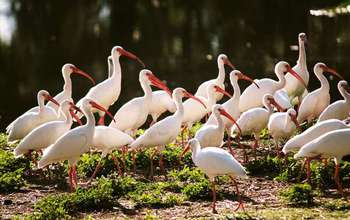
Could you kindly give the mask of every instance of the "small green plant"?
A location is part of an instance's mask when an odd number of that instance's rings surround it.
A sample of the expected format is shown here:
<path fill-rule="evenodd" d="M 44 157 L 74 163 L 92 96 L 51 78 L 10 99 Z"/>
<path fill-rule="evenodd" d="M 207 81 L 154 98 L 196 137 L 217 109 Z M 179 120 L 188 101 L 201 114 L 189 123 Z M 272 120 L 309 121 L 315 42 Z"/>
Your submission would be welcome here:
<path fill-rule="evenodd" d="M 33 214 L 29 215 L 28 218 L 30 219 L 34 219 L 38 220 L 43 219 L 51 220 L 60 219 L 64 219 L 69 217 L 68 211 L 66 206 L 67 202 L 70 198 L 70 194 L 62 194 L 60 195 L 54 195 L 48 196 L 38 201 L 35 205 Z"/>
<path fill-rule="evenodd" d="M 29 160 L 25 158 L 21 158 L 15 159 L 12 152 L 6 151 L 2 149 L 0 149 L 0 192 L 10 192 L 18 190 L 23 186 L 25 185 L 24 174 L 24 172 L 30 168 L 30 164 Z"/>
<path fill-rule="evenodd" d="M 4 133 L 0 133 L 0 149 L 1 149 L 5 150 L 8 146 L 7 141 L 7 135 Z"/>
<path fill-rule="evenodd" d="M 293 204 L 298 205 L 309 205 L 313 203 L 314 193 L 313 195 L 312 189 L 310 185 L 306 183 L 302 184 L 296 184 L 292 186 L 286 190 L 280 192 L 280 195 L 287 201 Z"/>
<path fill-rule="evenodd" d="M 349 202 L 344 199 L 334 199 L 331 201 L 329 201 L 324 204 L 323 207 L 331 211 L 348 211 L 350 210 L 350 206 Z"/>
<path fill-rule="evenodd" d="M 9 192 L 18 191 L 21 187 L 25 185 L 25 181 L 23 177 L 23 169 L 21 168 L 15 171 L 11 172 L 4 173 L 1 175 L 0 176 L 0 192 Z"/>
<path fill-rule="evenodd" d="M 189 200 L 206 199 L 210 198 L 210 185 L 208 180 L 207 180 L 205 181 L 204 181 L 196 183 L 190 183 L 186 185 L 182 191 L 182 192 L 186 197 Z"/>
<path fill-rule="evenodd" d="M 266 158 L 262 158 L 258 160 L 253 160 L 246 164 L 245 166 L 250 175 L 255 175 L 259 176 L 268 174 L 269 177 L 274 177 L 278 175 L 281 171 L 283 169 L 284 163 L 283 159 L 279 159 L 281 158 L 267 156 Z"/>
<path fill-rule="evenodd" d="M 136 202 L 137 206 L 144 207 L 163 208 L 167 207 L 171 207 L 175 205 L 180 204 L 183 200 L 182 196 L 174 193 L 176 191 L 178 191 L 179 186 L 174 184 L 175 183 L 167 182 L 145 183 L 140 182 L 137 186 L 135 190 L 130 192 L 128 196 Z"/>
<path fill-rule="evenodd" d="M 170 172 L 168 176 L 175 181 L 186 182 L 181 190 L 181 192 L 185 195 L 186 199 L 192 200 L 199 199 L 206 199 L 210 197 L 210 185 L 209 180 L 205 177 L 204 173 L 197 168 L 191 168 L 187 166 L 185 166 L 181 171 L 173 170 Z"/>
<path fill-rule="evenodd" d="M 269 132 L 267 128 L 265 128 L 261 131 L 260 135 L 260 139 L 267 139 L 271 136 L 269 136 Z"/>
<path fill-rule="evenodd" d="M 111 180 L 105 178 L 101 178 L 98 182 L 96 186 L 87 189 L 79 188 L 73 193 L 69 194 L 54 195 L 48 196 L 40 200 L 36 203 L 34 207 L 35 211 L 29 218 L 34 219 L 60 219 L 67 218 L 74 215 L 79 212 L 90 211 L 105 209 L 111 209 L 115 203 L 115 199 L 113 198 L 114 190 L 115 183 Z"/>
<path fill-rule="evenodd" d="M 288 158 L 288 160 L 287 165 L 284 165 L 283 168 L 277 176 L 273 179 L 277 181 L 294 182 L 300 182 L 300 180 L 306 177 L 306 172 L 301 169 L 302 167 L 300 162 L 290 158 Z"/>
<path fill-rule="evenodd" d="M 113 194 L 113 195 L 119 197 L 120 197 L 124 196 L 137 189 L 138 186 L 144 183 L 142 183 L 138 181 L 134 178 L 129 176 L 122 177 L 118 177 L 114 179 L 111 175 L 110 177 L 110 178 L 115 180 L 112 182 Z"/>

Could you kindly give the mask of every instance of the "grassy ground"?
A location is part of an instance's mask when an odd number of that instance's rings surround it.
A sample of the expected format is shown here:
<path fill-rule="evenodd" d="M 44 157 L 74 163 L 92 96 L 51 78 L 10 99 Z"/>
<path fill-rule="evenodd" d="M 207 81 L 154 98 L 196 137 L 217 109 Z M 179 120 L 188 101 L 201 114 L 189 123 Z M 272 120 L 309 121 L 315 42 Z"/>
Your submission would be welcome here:
<path fill-rule="evenodd" d="M 151 181 L 147 178 L 150 151 L 137 154 L 138 165 L 137 174 L 118 177 L 112 159 L 103 160 L 104 168 L 99 174 L 99 178 L 90 185 L 83 185 L 76 193 L 69 193 L 66 177 L 66 164 L 52 166 L 50 170 L 33 170 L 33 164 L 27 159 L 14 159 L 11 153 L 14 146 L 10 146 L 3 140 L 7 137 L 0 134 L 0 213 L 1 219 L 23 218 L 40 219 L 72 218 L 89 219 L 215 219 L 350 219 L 350 203 L 338 195 L 332 179 L 333 163 L 329 164 L 329 168 L 322 168 L 317 161 L 312 166 L 313 182 L 311 186 L 307 185 L 298 185 L 305 177 L 305 172 L 301 170 L 301 161 L 295 161 L 289 158 L 288 163 L 284 158 L 270 157 L 266 156 L 271 143 L 266 135 L 258 154 L 258 160 L 249 162 L 245 166 L 250 173 L 248 179 L 238 179 L 239 188 L 243 195 L 245 211 L 232 212 L 237 205 L 237 196 L 234 188 L 227 177 L 218 177 L 218 199 L 217 208 L 218 214 L 211 214 L 211 200 L 210 185 L 203 173 L 194 167 L 188 153 L 180 165 L 177 159 L 181 149 L 173 145 L 168 147 L 165 151 L 167 174 L 162 176 L 157 168 L 155 179 Z M 99 158 L 99 154 L 95 153 L 91 155 L 84 155 L 79 165 L 78 176 L 80 183 L 85 182 L 92 172 Z M 344 163 L 342 177 L 344 184 L 345 192 L 348 192 L 350 164 Z M 236 156 L 240 161 L 243 157 L 243 149 L 239 149 L 234 145 Z M 126 166 L 131 169 L 130 155 L 126 161 Z M 123 160 L 120 153 L 116 152 L 121 164 Z M 158 164 L 158 158 L 154 158 L 154 164 Z M 250 140 L 246 140 L 242 143 L 250 144 Z"/>

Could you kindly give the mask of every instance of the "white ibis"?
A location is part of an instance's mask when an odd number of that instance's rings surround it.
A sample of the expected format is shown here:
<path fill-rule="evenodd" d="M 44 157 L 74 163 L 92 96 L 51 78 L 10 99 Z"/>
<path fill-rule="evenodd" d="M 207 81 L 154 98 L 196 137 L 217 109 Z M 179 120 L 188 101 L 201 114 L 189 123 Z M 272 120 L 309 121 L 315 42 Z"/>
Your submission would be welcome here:
<path fill-rule="evenodd" d="M 301 123 L 307 120 L 309 124 L 313 119 L 318 118 L 321 113 L 330 103 L 330 92 L 329 94 L 330 87 L 329 83 L 327 79 L 323 73 L 326 72 L 330 73 L 342 79 L 342 76 L 338 74 L 335 70 L 328 67 L 323 63 L 317 63 L 314 67 L 314 72 L 316 76 L 319 80 L 321 84 L 321 87 L 313 91 L 306 96 L 301 103 L 299 108 L 298 115 L 298 122 Z"/>
<path fill-rule="evenodd" d="M 338 89 L 344 100 L 339 100 L 329 105 L 320 115 L 318 121 L 319 122 L 330 119 L 337 119 L 341 120 L 346 119 L 349 114 L 350 110 L 350 87 L 346 81 L 345 80 L 341 80 L 338 84 Z"/>
<path fill-rule="evenodd" d="M 171 93 L 168 87 L 153 74 L 150 70 L 145 69 L 140 71 L 139 78 L 140 83 L 142 88 L 144 92 L 144 96 L 135 98 L 131 100 L 126 103 L 118 110 L 114 116 L 115 120 L 111 122 L 109 126 L 115 128 L 132 136 L 135 137 L 138 128 L 142 126 L 146 122 L 150 107 L 152 103 L 152 90 L 150 85 L 153 85 L 165 91 L 170 94 Z M 126 148 L 123 148 L 123 165 L 125 169 L 126 160 L 125 159 Z M 132 152 L 134 157 L 136 152 Z M 135 165 L 134 170 L 135 172 Z"/>
<path fill-rule="evenodd" d="M 124 104 L 117 112 L 114 117 L 115 121 L 112 121 L 109 126 L 116 128 L 131 135 L 131 136 L 135 136 L 137 129 L 143 125 L 146 121 L 149 113 L 149 109 L 152 102 L 152 90 L 150 85 L 155 86 L 167 92 L 167 93 L 171 93 L 167 86 L 154 75 L 150 70 L 145 69 L 140 71 L 139 78 L 140 83 L 142 88 L 144 92 L 144 96 L 135 98 Z"/>
<path fill-rule="evenodd" d="M 284 61 L 279 61 L 275 66 L 275 73 L 279 80 L 280 81 L 276 81 L 268 78 L 264 78 L 259 80 L 255 80 L 255 81 L 259 88 L 255 85 L 251 85 L 247 87 L 240 97 L 239 106 L 240 111 L 243 112 L 248 110 L 252 108 L 264 106 L 262 102 L 264 94 L 270 94 L 274 95 L 277 90 L 281 89 L 285 86 L 286 82 L 285 74 L 288 72 L 290 73 L 297 79 L 306 87 L 305 83 L 298 73 L 293 70 L 288 63 Z"/>
<path fill-rule="evenodd" d="M 114 69 L 113 63 L 112 56 L 108 56 L 107 60 L 108 66 L 108 78 L 112 77 L 113 73 L 113 67 Z"/>
<path fill-rule="evenodd" d="M 225 175 L 229 175 L 235 186 L 239 200 L 239 204 L 235 210 L 236 212 L 240 207 L 244 209 L 242 200 L 239 192 L 237 183 L 235 180 L 236 177 L 246 177 L 247 175 L 245 170 L 243 166 L 229 153 L 223 149 L 215 147 L 211 147 L 201 148 L 200 144 L 198 140 L 194 138 L 189 141 L 187 146 L 182 153 L 183 156 L 190 148 L 192 152 L 192 159 L 195 165 L 205 173 L 208 177 L 212 184 L 212 195 L 213 193 L 212 212 L 217 214 L 216 207 L 216 200 L 215 177 L 218 176 Z"/>
<path fill-rule="evenodd" d="M 214 84 L 219 86 L 221 89 L 225 90 L 224 82 L 225 80 L 225 67 L 223 66 L 227 65 L 231 67 L 233 69 L 235 69 L 234 65 L 233 65 L 225 54 L 220 54 L 217 59 L 218 71 L 219 69 L 218 75 L 216 79 L 212 79 L 204 82 L 199 86 L 195 94 L 196 97 L 202 96 L 203 97 L 208 98 L 207 93 L 207 88 L 210 84 Z M 223 95 L 221 94 L 216 94 L 216 99 L 217 101 L 221 99 L 222 99 Z"/>
<path fill-rule="evenodd" d="M 282 150 L 283 153 L 286 154 L 293 151 L 294 152 L 298 151 L 301 147 L 319 137 L 324 134 L 334 130 L 344 129 L 349 127 L 346 123 L 346 122 L 336 119 L 330 119 L 318 123 L 309 128 L 302 133 L 295 136 L 289 140 L 287 141 Z M 307 158 L 306 162 L 307 174 L 307 179 L 310 183 L 310 177 L 311 175 L 310 170 L 310 166 L 311 158 Z"/>
<path fill-rule="evenodd" d="M 274 112 L 274 107 L 281 111 L 282 109 L 275 100 L 271 94 L 265 94 L 263 98 L 263 103 L 265 108 L 253 108 L 243 113 L 242 114 L 237 121 L 238 127 L 234 125 L 232 128 L 231 136 L 234 133 L 241 133 L 241 135 L 254 135 L 254 139 L 255 141 L 253 147 L 254 151 L 257 149 L 260 138 L 260 133 L 263 129 L 267 127 L 270 115 Z"/>
<path fill-rule="evenodd" d="M 192 127 L 193 123 L 194 123 L 201 120 L 204 116 L 210 112 L 213 105 L 216 104 L 216 93 L 221 93 L 226 95 L 231 98 L 231 95 L 224 90 L 219 86 L 214 84 L 210 84 L 207 88 L 207 98 L 205 97 L 199 96 L 195 96 L 199 99 L 205 104 L 203 105 L 195 100 L 191 99 L 186 100 L 184 103 L 184 111 L 183 124 L 189 129 Z"/>
<path fill-rule="evenodd" d="M 290 98 L 290 100 L 294 99 L 294 97 L 298 97 L 299 104 L 301 103 L 302 97 L 307 85 L 308 85 L 309 79 L 309 71 L 308 73 L 306 58 L 305 43 L 307 43 L 307 37 L 305 33 L 301 33 L 298 35 L 299 51 L 299 56 L 297 62 L 297 63 L 293 68 L 293 70 L 299 74 L 302 79 L 303 79 L 304 83 L 302 83 L 290 74 L 288 73 L 285 75 L 286 81 L 284 88 Z"/>
<path fill-rule="evenodd" d="M 307 157 L 311 158 L 320 156 L 321 157 L 333 157 L 335 161 L 336 167 L 334 177 L 338 190 L 340 194 L 344 195 L 343 192 L 341 182 L 339 178 L 340 166 L 341 159 L 345 156 L 350 155 L 350 145 L 349 147 L 350 139 L 350 129 L 342 129 L 340 130 L 335 130 L 324 134 L 301 147 L 299 151 L 294 155 L 294 158 Z"/>
<path fill-rule="evenodd" d="M 49 100 L 59 106 L 59 103 L 45 90 L 40 90 L 37 95 L 37 99 L 39 108 L 39 112 L 27 112 L 16 119 L 6 128 L 6 133 L 8 133 L 8 141 L 10 142 L 24 138 L 28 134 L 35 128 L 40 125 L 49 121 L 57 119 L 57 115 L 56 112 L 53 108 L 45 106 L 45 100 Z"/>
<path fill-rule="evenodd" d="M 299 128 L 299 124 L 297 120 L 297 112 L 293 109 L 292 108 L 287 110 L 287 112 L 281 112 L 273 113 L 270 117 L 268 123 L 268 129 L 270 134 L 273 138 L 275 142 L 276 148 L 277 153 L 279 154 L 279 141 L 282 139 L 286 139 L 292 136 L 295 131 L 298 126 Z"/>
<path fill-rule="evenodd" d="M 224 133 L 225 126 L 221 116 L 222 115 L 227 118 L 235 125 L 236 121 L 230 114 L 226 112 L 223 106 L 219 104 L 215 104 L 212 108 L 212 115 L 214 115 L 216 120 L 217 120 L 217 123 L 213 125 L 208 124 L 210 125 L 205 124 L 196 132 L 195 137 L 200 143 L 201 147 L 221 147 L 223 143 Z"/>
<path fill-rule="evenodd" d="M 129 144 L 133 142 L 134 140 L 132 137 L 125 133 L 115 128 L 99 125 L 101 126 L 96 126 L 95 129 L 93 140 L 93 147 L 102 152 L 101 159 L 105 157 L 109 154 L 114 150 Z M 96 176 L 97 172 L 101 169 L 102 165 L 101 166 L 101 161 L 99 161 L 92 176 L 91 175 L 90 181 Z M 119 175 L 121 175 L 121 171 L 117 157 L 116 159 L 112 153 L 111 155 L 113 160 L 118 170 Z"/>
<path fill-rule="evenodd" d="M 152 117 L 152 124 L 153 124 L 158 121 L 157 120 L 160 115 L 167 111 L 174 113 L 176 110 L 176 106 L 170 94 L 162 90 L 158 90 L 160 91 L 153 91 L 152 94 L 152 102 L 149 107 L 149 113 Z"/>
<path fill-rule="evenodd" d="M 47 147 L 52 144 L 61 136 L 70 130 L 71 126 L 73 123 L 72 116 L 77 118 L 73 111 L 74 109 L 80 111 L 71 101 L 66 100 L 61 103 L 59 110 L 59 114 L 63 116 L 63 117 L 58 116 L 58 120 L 48 122 L 39 126 L 34 129 L 23 139 L 21 141 L 14 150 L 15 157 L 18 157 L 24 154 L 30 153 L 32 151 L 36 151 L 41 150 Z M 64 120 L 60 120 L 61 117 Z"/>
<path fill-rule="evenodd" d="M 241 80 L 246 80 L 255 84 L 255 82 L 249 77 L 242 73 L 238 70 L 233 70 L 230 74 L 230 81 L 233 88 L 234 93 L 232 97 L 228 100 L 222 104 L 222 106 L 228 114 L 230 114 L 233 118 L 238 119 L 241 113 L 239 110 L 239 103 L 241 92 L 240 88 L 238 84 L 238 80 L 243 79 Z M 223 121 L 226 130 L 229 133 L 233 124 L 232 121 L 225 117 L 221 117 Z M 206 123 L 206 125 L 210 125 L 215 124 L 218 122 L 217 121 L 214 116 L 215 115 L 211 115 L 208 119 Z"/>
<path fill-rule="evenodd" d="M 119 97 L 121 89 L 121 67 L 119 61 L 120 56 L 125 56 L 131 59 L 136 60 L 144 67 L 143 62 L 135 55 L 127 51 L 120 46 L 116 46 L 112 48 L 111 54 L 112 58 L 113 74 L 108 78 L 90 89 L 83 99 L 88 98 L 94 100 L 107 110 Z M 99 112 L 100 117 L 99 124 L 104 125 L 104 113 L 96 109 L 92 110 Z M 77 103 L 78 108 L 81 105 L 82 99 Z"/>
<path fill-rule="evenodd" d="M 89 150 L 93 145 L 93 140 L 95 128 L 95 118 L 92 112 L 92 108 L 96 108 L 106 113 L 113 118 L 113 115 L 106 110 L 106 109 L 89 98 L 84 98 L 81 103 L 81 108 L 83 112 L 87 119 L 86 125 L 77 127 L 69 131 L 59 138 L 58 138 L 56 142 L 44 150 L 43 155 L 38 164 L 38 168 L 42 168 L 50 164 L 58 162 L 65 160 L 68 160 L 70 166 L 69 171 L 70 185 L 72 190 L 76 188 L 77 184 L 76 169 L 76 164 L 82 154 L 89 151 Z"/>
<path fill-rule="evenodd" d="M 88 74 L 75 66 L 76 65 L 70 64 L 69 63 L 62 66 L 62 74 L 64 81 L 63 91 L 59 93 L 55 96 L 53 97 L 58 103 L 62 103 L 63 101 L 68 100 L 73 101 L 72 96 L 72 87 L 71 74 L 78 74 L 83 76 L 87 78 L 94 84 L 95 84 L 95 82 L 93 78 Z M 56 110 L 57 114 L 58 112 L 58 106 L 56 105 L 52 102 L 49 102 L 45 105 Z M 30 112 L 37 112 L 40 108 L 37 106 L 27 111 Z"/>
<path fill-rule="evenodd" d="M 62 68 L 62 73 L 64 81 L 63 91 L 56 95 L 54 98 L 58 103 L 62 103 L 63 101 L 68 100 L 73 101 L 72 98 L 72 87 L 71 74 L 78 74 L 83 76 L 87 78 L 95 85 L 95 81 L 94 80 L 90 75 L 83 71 L 78 68 L 72 64 L 65 64 Z M 53 108 L 57 111 L 58 111 L 58 106 L 51 102 L 47 102 L 47 106 Z"/>
<path fill-rule="evenodd" d="M 133 142 L 129 146 L 132 151 L 139 149 L 145 149 L 151 147 L 156 147 L 154 146 L 162 147 L 167 144 L 175 141 L 180 131 L 184 114 L 184 107 L 182 101 L 182 97 L 187 97 L 191 98 L 204 105 L 204 103 L 198 98 L 194 96 L 182 88 L 177 88 L 172 92 L 172 97 L 176 105 L 177 110 L 174 114 L 167 117 L 157 122 L 147 130 Z M 153 173 L 153 155 L 151 155 L 151 173 Z M 161 155 L 160 165 L 162 166 L 162 153 Z"/>

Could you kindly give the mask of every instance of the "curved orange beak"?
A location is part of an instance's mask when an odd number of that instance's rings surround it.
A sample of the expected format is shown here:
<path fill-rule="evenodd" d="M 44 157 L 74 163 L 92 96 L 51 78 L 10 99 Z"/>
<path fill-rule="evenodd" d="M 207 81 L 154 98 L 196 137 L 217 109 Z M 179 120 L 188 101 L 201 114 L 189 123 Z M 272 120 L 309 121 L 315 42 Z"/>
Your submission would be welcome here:
<path fill-rule="evenodd" d="M 290 115 L 292 121 L 293 121 L 297 128 L 300 128 L 300 125 L 298 121 L 297 120 L 297 116 L 295 115 Z"/>
<path fill-rule="evenodd" d="M 250 82 L 254 84 L 256 84 L 254 85 L 258 88 L 260 88 L 258 85 L 253 79 L 242 73 L 240 74 L 239 75 L 239 79 L 245 80 Z"/>
<path fill-rule="evenodd" d="M 305 82 L 301 76 L 289 66 L 288 65 L 287 70 L 289 73 L 290 73 L 303 84 L 306 89 L 307 87 L 307 86 Z"/>
<path fill-rule="evenodd" d="M 272 98 L 268 100 L 270 101 L 270 103 L 274 106 L 276 107 L 279 112 L 283 112 L 286 110 L 278 104 L 275 100 L 276 99 Z"/>
<path fill-rule="evenodd" d="M 84 114 L 81 109 L 76 106 L 75 106 L 73 102 L 70 102 L 70 107 L 69 111 L 72 117 L 76 120 L 79 125 L 83 125 L 79 117 L 75 114 L 74 110 L 76 110 L 76 112 L 80 112 L 80 113 Z"/>
<path fill-rule="evenodd" d="M 191 98 L 197 101 L 203 105 L 205 109 L 206 108 L 207 108 L 205 104 L 203 103 L 204 102 L 190 93 L 186 91 L 184 91 L 184 96 L 188 98 Z"/>
<path fill-rule="evenodd" d="M 171 98 L 172 96 L 172 91 L 160 80 L 153 74 L 149 74 L 148 77 L 152 84 L 153 85 L 163 90 L 169 94 Z"/>
<path fill-rule="evenodd" d="M 145 65 L 141 59 L 140 59 L 134 54 L 130 52 L 125 50 L 126 49 L 118 48 L 118 52 L 122 55 L 127 57 L 131 59 L 133 59 L 137 61 L 141 64 L 144 69 L 145 67 Z"/>
<path fill-rule="evenodd" d="M 228 113 L 223 109 L 221 108 L 217 109 L 219 110 L 220 114 L 226 117 L 227 118 L 236 125 L 238 129 L 240 134 L 242 133 L 242 131 L 236 120 Z"/>
<path fill-rule="evenodd" d="M 350 94 L 350 86 L 348 85 L 344 85 L 342 86 L 348 94 L 349 92 Z"/>
<path fill-rule="evenodd" d="M 71 73 L 75 73 L 83 76 L 89 79 L 94 85 L 96 84 L 95 81 L 90 75 L 76 67 L 71 67 L 73 72 Z"/>
<path fill-rule="evenodd" d="M 329 66 L 322 66 L 322 70 L 323 68 L 324 72 L 327 72 L 334 75 L 339 78 L 339 79 L 344 80 L 344 79 L 340 74 L 336 72 L 337 71 L 333 69 L 328 67 Z"/>
<path fill-rule="evenodd" d="M 235 67 L 227 57 L 225 60 L 224 58 L 224 64 L 229 66 L 233 69 L 235 69 Z"/>
<path fill-rule="evenodd" d="M 214 87 L 216 92 L 222 93 L 223 94 L 229 97 L 229 98 L 233 98 L 231 97 L 233 96 L 226 91 L 220 87 L 216 85 Z"/>
<path fill-rule="evenodd" d="M 190 146 L 188 143 L 180 155 L 180 159 L 181 158 L 190 150 Z"/>
<path fill-rule="evenodd" d="M 106 109 L 100 105 L 98 104 L 94 101 L 90 101 L 90 104 L 95 108 L 100 110 L 104 112 L 115 122 L 114 116 Z"/>
<path fill-rule="evenodd" d="M 48 95 L 45 96 L 46 100 L 47 100 L 52 102 L 58 106 L 60 106 L 60 105 L 52 96 Z"/>

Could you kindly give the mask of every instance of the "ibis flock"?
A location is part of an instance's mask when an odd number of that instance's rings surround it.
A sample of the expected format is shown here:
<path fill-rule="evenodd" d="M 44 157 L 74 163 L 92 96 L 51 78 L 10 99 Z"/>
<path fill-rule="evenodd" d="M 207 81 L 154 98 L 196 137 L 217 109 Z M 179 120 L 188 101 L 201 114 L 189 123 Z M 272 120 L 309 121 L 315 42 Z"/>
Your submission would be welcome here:
<path fill-rule="evenodd" d="M 212 183 L 213 197 L 212 210 L 216 213 L 215 177 L 219 175 L 229 175 L 238 190 L 235 178 L 248 176 L 243 165 L 250 159 L 245 153 L 243 161 L 237 161 L 231 140 L 236 140 L 240 146 L 240 137 L 248 135 L 254 137 L 252 148 L 255 152 L 259 147 L 259 137 L 262 130 L 267 128 L 275 144 L 274 151 L 279 155 L 293 152 L 295 158 L 305 158 L 307 165 L 307 177 L 310 181 L 310 160 L 318 158 L 334 158 L 336 166 L 335 179 L 339 193 L 343 194 L 342 186 L 339 177 L 340 162 L 343 157 L 350 154 L 350 128 L 347 120 L 350 109 L 350 87 L 340 74 L 322 62 L 315 63 L 313 71 L 320 83 L 320 88 L 308 93 L 309 73 L 307 67 L 305 45 L 307 38 L 305 33 L 298 34 L 299 57 L 294 67 L 282 60 L 275 65 L 274 71 L 278 80 L 267 78 L 254 80 L 242 71 L 237 70 L 225 54 L 220 54 L 217 59 L 218 73 L 216 78 L 201 83 L 194 94 L 183 88 L 176 88 L 172 90 L 150 70 L 145 68 L 144 63 L 135 55 L 119 46 L 114 46 L 108 59 L 108 77 L 97 85 L 91 76 L 72 64 L 63 64 L 62 75 L 64 80 L 63 91 L 53 97 L 47 90 L 40 90 L 37 95 L 38 106 L 31 108 L 16 119 L 6 128 L 9 142 L 20 141 L 13 153 L 16 157 L 29 156 L 34 150 L 43 154 L 37 164 L 39 169 L 51 164 L 67 160 L 69 164 L 69 180 L 72 191 L 78 186 L 76 169 L 77 163 L 81 155 L 92 150 L 101 151 L 101 159 L 116 150 L 121 150 L 124 155 L 130 150 L 134 163 L 133 172 L 136 172 L 135 163 L 135 152 L 151 148 L 155 149 L 150 159 L 153 173 L 153 155 L 160 153 L 160 168 L 164 172 L 162 152 L 165 145 L 174 142 L 181 144 L 177 139 L 192 127 L 195 122 L 202 121 L 203 125 L 196 133 L 193 138 L 188 135 L 188 140 L 182 141 L 183 153 L 191 149 L 193 162 L 207 175 Z M 137 62 L 144 68 L 139 73 L 139 82 L 144 95 L 134 98 L 122 105 L 114 115 L 107 110 L 117 101 L 122 89 L 122 70 L 120 60 L 121 55 Z M 90 80 L 94 85 L 85 96 L 75 103 L 72 98 L 72 74 L 78 74 Z M 338 84 L 338 89 L 344 99 L 330 104 L 330 83 L 324 73 L 332 74 L 341 80 Z M 225 91 L 225 66 L 231 68 L 229 79 L 234 92 L 232 95 Z M 137 130 L 146 123 L 149 114 L 152 118 L 152 122 L 142 135 L 137 136 Z M 251 83 L 242 93 L 238 81 L 245 80 Z M 310 123 L 317 122 L 302 133 L 300 124 Z M 117 159 L 112 156 L 121 176 L 122 170 Z M 101 168 L 100 162 L 90 180 L 94 178 Z M 168 111 L 170 115 L 158 121 L 159 116 Z M 105 125 L 105 116 L 111 117 L 110 125 Z M 218 104 L 224 95 L 228 96 L 228 101 Z M 81 123 L 81 117 L 86 117 L 86 124 Z M 240 198 L 238 208 L 244 208 Z M 159 88 L 159 91 L 152 91 L 152 86 Z M 224 132 L 228 135 L 224 141 Z M 74 121 L 78 124 L 72 128 Z M 288 140 L 283 147 L 284 140 Z M 98 114 L 97 124 L 95 118 Z"/>

